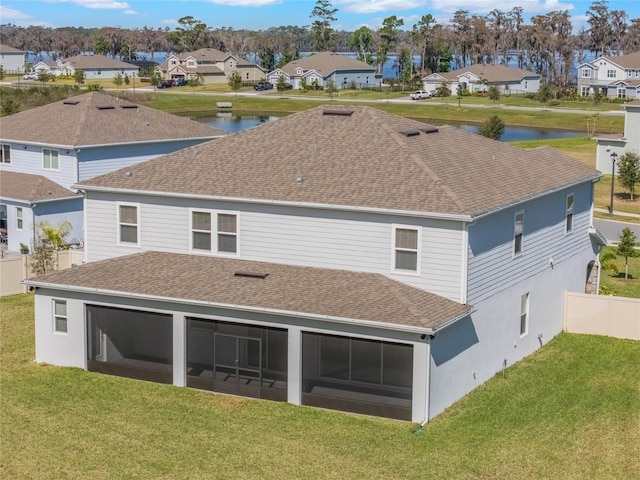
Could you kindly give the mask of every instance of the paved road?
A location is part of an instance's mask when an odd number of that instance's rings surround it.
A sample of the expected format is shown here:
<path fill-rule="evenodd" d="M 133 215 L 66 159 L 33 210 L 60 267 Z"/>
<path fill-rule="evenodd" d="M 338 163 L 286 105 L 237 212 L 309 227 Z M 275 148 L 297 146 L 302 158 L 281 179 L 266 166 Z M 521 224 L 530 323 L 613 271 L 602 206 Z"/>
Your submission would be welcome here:
<path fill-rule="evenodd" d="M 593 221 L 594 225 L 607 239 L 609 243 L 618 241 L 622 231 L 625 227 L 629 227 L 634 233 L 637 239 L 640 239 L 640 224 L 594 218 Z"/>

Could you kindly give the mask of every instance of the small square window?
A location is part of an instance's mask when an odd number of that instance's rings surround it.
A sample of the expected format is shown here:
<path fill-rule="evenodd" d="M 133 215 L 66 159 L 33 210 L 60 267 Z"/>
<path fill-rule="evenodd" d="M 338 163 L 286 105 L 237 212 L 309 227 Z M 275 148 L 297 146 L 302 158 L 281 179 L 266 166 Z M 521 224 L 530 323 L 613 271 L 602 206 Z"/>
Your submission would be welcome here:
<path fill-rule="evenodd" d="M 54 332 L 61 333 L 67 333 L 67 305 L 66 301 L 60 300 L 53 300 L 54 308 L 53 316 L 54 324 Z"/>

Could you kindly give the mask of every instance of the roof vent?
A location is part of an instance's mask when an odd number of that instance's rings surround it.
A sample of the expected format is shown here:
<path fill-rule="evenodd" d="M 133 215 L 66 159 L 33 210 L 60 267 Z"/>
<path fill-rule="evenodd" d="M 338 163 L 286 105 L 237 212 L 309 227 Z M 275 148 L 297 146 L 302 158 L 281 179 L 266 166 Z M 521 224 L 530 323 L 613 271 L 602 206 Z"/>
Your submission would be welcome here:
<path fill-rule="evenodd" d="M 111 110 L 115 109 L 115 106 L 112 106 L 107 105 L 103 106 L 97 106 L 97 109 L 100 110 Z"/>
<path fill-rule="evenodd" d="M 420 127 L 419 130 L 427 134 L 431 133 L 435 133 L 438 132 L 438 128 L 434 126 L 428 125 L 424 127 Z"/>
<path fill-rule="evenodd" d="M 71 99 L 69 100 L 65 100 L 64 99 L 63 104 L 68 105 L 76 105 L 81 102 L 78 101 L 80 100 L 75 100 Z"/>
<path fill-rule="evenodd" d="M 257 278 L 264 279 L 270 274 L 266 273 L 254 272 L 246 271 L 236 271 L 233 276 L 240 277 Z"/>
<path fill-rule="evenodd" d="M 326 109 L 328 110 L 323 110 L 323 115 L 344 116 L 351 116 L 354 112 L 354 110 L 336 109 Z"/>
<path fill-rule="evenodd" d="M 130 105 L 120 105 L 121 108 L 126 109 L 134 109 L 138 108 L 138 105 L 133 105 L 134 104 Z"/>
<path fill-rule="evenodd" d="M 411 137 L 416 136 L 420 134 L 420 131 L 416 129 L 410 129 L 408 130 L 400 131 L 400 133 L 407 137 Z"/>

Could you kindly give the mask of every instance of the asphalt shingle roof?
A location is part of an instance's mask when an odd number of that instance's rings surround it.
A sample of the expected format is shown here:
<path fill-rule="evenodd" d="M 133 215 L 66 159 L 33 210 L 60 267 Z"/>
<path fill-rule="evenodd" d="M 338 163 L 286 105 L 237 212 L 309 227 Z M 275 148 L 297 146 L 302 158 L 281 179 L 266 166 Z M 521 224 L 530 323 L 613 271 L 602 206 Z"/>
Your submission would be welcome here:
<path fill-rule="evenodd" d="M 284 265 L 214 257 L 155 252 L 146 252 L 87 264 L 31 279 L 28 284 L 52 285 L 62 288 L 96 289 L 125 294 L 174 298 L 228 305 L 237 308 L 265 309 L 359 320 L 431 329 L 435 329 L 471 312 L 472 308 L 390 279 L 380 274 Z M 265 278 L 235 276 L 236 272 L 268 274 Z"/>
<path fill-rule="evenodd" d="M 226 135 L 224 131 L 210 127 L 198 122 L 147 107 L 100 92 L 91 92 L 1 118 L 0 138 L 4 141 L 22 142 L 64 146 L 69 148 L 96 145 L 144 142 L 197 138 L 212 139 L 219 136 Z"/>
<path fill-rule="evenodd" d="M 503 65 L 483 64 L 475 64 L 462 68 L 452 71 L 439 73 L 437 74 L 449 80 L 457 80 L 459 76 L 469 72 L 492 83 L 512 81 L 518 81 L 528 77 L 537 77 L 541 76 L 533 72 L 522 69 L 509 67 Z"/>
<path fill-rule="evenodd" d="M 33 203 L 45 201 L 55 200 L 75 197 L 80 195 L 67 189 L 43 176 L 39 175 L 12 172 L 4 170 L 0 170 L 0 196 L 6 199 L 10 199 Z"/>
<path fill-rule="evenodd" d="M 92 54 L 90 55 L 78 55 L 64 59 L 63 61 L 67 62 L 77 69 L 94 69 L 98 68 L 113 69 L 120 69 L 122 68 L 127 69 L 138 68 L 136 65 L 128 63 L 102 55 Z"/>
<path fill-rule="evenodd" d="M 279 69 L 290 75 L 296 75 L 296 69 L 301 68 L 306 71 L 309 70 L 314 70 L 325 77 L 336 71 L 357 71 L 359 70 L 370 71 L 374 70 L 374 67 L 366 63 L 347 56 L 331 52 L 323 52 L 291 61 Z"/>
<path fill-rule="evenodd" d="M 247 130 L 83 182 L 83 189 L 103 188 L 257 200 L 261 201 L 348 206 L 452 215 L 475 216 L 562 188 L 600 177 L 600 172 L 550 147 L 524 150 L 449 126 L 441 126 L 433 134 L 420 131 L 426 124 L 369 107 L 327 107 L 321 106 Z"/>

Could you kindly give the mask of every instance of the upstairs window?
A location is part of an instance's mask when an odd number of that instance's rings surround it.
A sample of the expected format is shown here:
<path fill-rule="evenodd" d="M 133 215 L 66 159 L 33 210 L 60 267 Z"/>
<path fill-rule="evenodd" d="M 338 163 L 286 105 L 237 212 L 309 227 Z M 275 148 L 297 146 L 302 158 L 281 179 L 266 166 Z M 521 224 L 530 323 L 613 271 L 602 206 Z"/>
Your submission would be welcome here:
<path fill-rule="evenodd" d="M 119 233 L 119 243 L 126 244 L 133 244 L 138 245 L 138 228 L 139 222 L 138 211 L 138 207 L 134 205 L 118 204 L 118 211 Z"/>
<path fill-rule="evenodd" d="M 4 163 L 9 164 L 11 163 L 11 150 L 10 145 L 6 144 L 1 144 L 0 147 L 0 163 Z"/>
<path fill-rule="evenodd" d="M 237 220 L 236 215 L 230 214 L 217 214 L 217 221 L 218 252 L 233 253 L 237 252 Z"/>
<path fill-rule="evenodd" d="M 516 256 L 521 254 L 523 249 L 523 238 L 524 216 L 524 212 L 520 211 L 515 214 L 514 223 L 514 228 L 513 251 L 513 255 Z"/>
<path fill-rule="evenodd" d="M 610 78 L 616 78 L 616 70 L 607 70 L 607 77 Z"/>
<path fill-rule="evenodd" d="M 591 70 L 589 69 L 583 69 L 582 72 L 582 76 L 585 78 L 590 78 L 591 76 Z"/>
<path fill-rule="evenodd" d="M 394 270 L 404 272 L 413 272 L 418 273 L 419 241 L 419 230 L 416 228 L 398 226 L 394 228 Z"/>
<path fill-rule="evenodd" d="M 58 170 L 59 166 L 58 151 L 50 149 L 43 149 L 43 169 L 49 169 Z"/>
<path fill-rule="evenodd" d="M 566 214 L 565 229 L 565 233 L 569 233 L 572 232 L 573 228 L 574 201 L 574 194 L 568 194 L 566 198 Z"/>
<path fill-rule="evenodd" d="M 211 214 L 208 212 L 192 211 L 192 249 L 197 250 L 202 250 L 211 251 Z"/>

